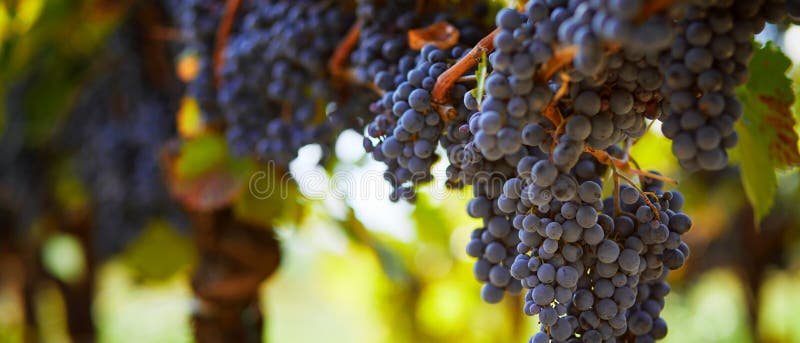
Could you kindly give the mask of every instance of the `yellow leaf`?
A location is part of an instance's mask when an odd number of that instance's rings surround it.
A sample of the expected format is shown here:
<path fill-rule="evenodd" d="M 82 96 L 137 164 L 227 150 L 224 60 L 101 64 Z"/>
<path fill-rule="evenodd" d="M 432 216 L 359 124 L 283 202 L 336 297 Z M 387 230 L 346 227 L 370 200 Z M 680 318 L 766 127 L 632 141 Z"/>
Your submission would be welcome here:
<path fill-rule="evenodd" d="M 179 134 L 185 138 L 194 138 L 204 134 L 205 128 L 198 103 L 193 97 L 183 97 L 180 108 L 177 114 L 177 123 Z"/>

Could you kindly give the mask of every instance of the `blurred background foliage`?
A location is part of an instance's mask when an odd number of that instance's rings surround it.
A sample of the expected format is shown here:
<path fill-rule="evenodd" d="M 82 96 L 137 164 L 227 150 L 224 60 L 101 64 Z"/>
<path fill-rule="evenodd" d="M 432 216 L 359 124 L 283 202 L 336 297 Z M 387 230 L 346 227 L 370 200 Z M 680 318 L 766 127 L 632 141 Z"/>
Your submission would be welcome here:
<path fill-rule="evenodd" d="M 479 284 L 473 280 L 472 265 L 463 248 L 477 222 L 465 214 L 466 193 L 447 191 L 440 181 L 424 188 L 416 205 L 389 203 L 389 189 L 380 176 L 380 166 L 362 152 L 359 134 L 347 131 L 339 139 L 332 173 L 315 165 L 321 152 L 314 146 L 305 147 L 290 169 L 299 182 L 287 201 L 261 200 L 242 190 L 242 183 L 259 167 L 227 156 L 223 141 L 211 133 L 198 132 L 192 99 L 185 99 L 177 116 L 185 141 L 181 146 L 181 159 L 174 164 L 180 182 L 203 182 L 205 176 L 222 178 L 235 185 L 216 191 L 237 199 L 234 206 L 238 216 L 256 224 L 281 215 L 275 230 L 282 247 L 281 267 L 260 289 L 265 321 L 264 335 L 272 342 L 524 342 L 535 329 L 535 319 L 520 314 L 521 299 L 508 297 L 498 306 L 479 301 Z M 632 154 L 644 169 L 656 169 L 679 180 L 695 227 L 685 238 L 694 251 L 686 267 L 670 275 L 673 288 L 663 315 L 671 327 L 666 342 L 800 342 L 800 179 L 798 171 L 777 171 L 774 204 L 759 221 L 742 185 L 739 169 L 735 165 L 721 172 L 684 174 L 669 150 L 669 144 L 656 127 L 634 146 Z M 33 297 L 28 313 L 38 325 L 37 339 L 47 342 L 68 342 L 66 300 L 58 285 L 85 282 L 86 272 L 94 275 L 92 312 L 100 342 L 192 342 L 189 317 L 195 305 L 188 279 L 198 254 L 191 237 L 161 218 L 151 218 L 123 251 L 95 263 L 76 233 L 63 229 L 65 222 L 48 213 L 20 224 L 28 233 L 22 242 L 39 246 L 37 259 L 51 278 L 32 291 Z M 0 90 L 4 102 L 0 108 L 0 132 L 21 129 L 10 124 L 14 111 L 26 114 L 19 141 L 4 141 L 0 149 L 47 150 L 72 109 L 109 36 L 129 17 L 138 13 L 132 1 L 106 0 L 6 0 L 0 4 Z M 24 312 L 19 279 L 26 277 L 12 260 L 0 257 L 0 342 L 23 342 L 30 320 Z M 52 184 L 44 185 L 62 213 L 79 217 L 91 210 L 85 185 L 75 175 L 68 159 L 55 155 L 49 160 Z M 772 27 L 758 39 L 777 43 L 797 66 L 800 59 L 800 28 Z M 0 256 L 11 252 L 14 235 L 5 233 L 0 239 Z M 800 73 L 796 67 L 789 72 L 795 90 L 800 91 Z M 25 82 L 25 92 L 13 92 L 14 86 Z M 2 220 L 0 230 L 11 230 L 11 222 Z"/>

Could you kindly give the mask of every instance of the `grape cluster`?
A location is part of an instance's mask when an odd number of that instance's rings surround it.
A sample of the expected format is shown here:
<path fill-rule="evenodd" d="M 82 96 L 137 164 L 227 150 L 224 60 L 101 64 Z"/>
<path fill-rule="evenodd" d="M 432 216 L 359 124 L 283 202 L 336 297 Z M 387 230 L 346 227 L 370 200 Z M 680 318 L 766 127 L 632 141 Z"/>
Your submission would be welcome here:
<path fill-rule="evenodd" d="M 356 12 L 360 27 L 360 34 L 358 44 L 350 56 L 350 60 L 356 80 L 363 83 L 375 82 L 379 87 L 392 88 L 388 85 L 394 81 L 393 77 L 401 69 L 408 69 L 414 62 L 415 53 L 408 48 L 408 39 L 407 32 L 422 25 L 422 19 L 413 11 L 407 10 L 415 7 L 416 1 L 412 0 L 382 1 L 370 0 L 358 0 Z"/>
<path fill-rule="evenodd" d="M 405 199 L 411 201 L 415 199 L 416 185 L 432 180 L 431 167 L 439 158 L 435 151 L 438 144 L 448 151 L 462 149 L 469 136 L 469 132 L 464 126 L 469 111 L 461 100 L 468 91 L 466 86 L 458 84 L 451 88 L 448 97 L 457 101 L 447 104 L 434 104 L 431 93 L 440 75 L 469 53 L 464 44 L 470 44 L 477 40 L 473 32 L 480 32 L 481 23 L 476 16 L 477 10 L 462 16 L 458 13 L 449 13 L 437 9 L 431 13 L 421 14 L 418 18 L 401 16 L 395 19 L 404 23 L 419 22 L 429 24 L 445 22 L 450 23 L 465 34 L 460 36 L 457 45 L 444 49 L 428 43 L 418 53 L 409 48 L 405 31 L 395 32 L 394 26 L 383 27 L 363 26 L 359 47 L 352 53 L 357 81 L 364 77 L 372 77 L 372 84 L 381 91 L 382 97 L 369 107 L 375 117 L 366 127 L 364 147 L 377 160 L 385 163 L 387 167 L 384 177 L 392 186 L 391 200 Z M 447 172 L 453 177 L 447 183 L 454 187 L 464 186 L 458 171 L 453 170 L 452 163 Z M 361 23 L 369 23 L 388 9 L 381 9 L 365 18 L 359 17 Z M 368 67 L 358 61 L 365 54 L 373 57 Z M 370 47 L 380 43 L 382 54 Z M 373 8 L 370 2 L 361 2 L 362 7 Z M 395 51 L 394 47 L 402 41 L 402 50 Z M 398 52 L 390 56 L 386 55 L 386 51 Z"/>
<path fill-rule="evenodd" d="M 666 332 L 666 323 L 657 317 L 663 305 L 665 271 L 681 267 L 688 256 L 688 247 L 679 237 L 692 226 L 688 216 L 679 212 L 683 200 L 678 192 L 662 192 L 663 182 L 645 177 L 642 187 L 621 186 L 619 199 L 602 199 L 607 159 L 602 164 L 595 153 L 620 159 L 625 155 L 617 144 L 644 135 L 648 120 L 661 118 L 664 78 L 660 68 L 659 49 L 665 42 L 612 51 L 605 48 L 604 30 L 616 20 L 603 13 L 608 7 L 595 8 L 595 3 L 584 1 L 530 1 L 524 14 L 507 8 L 499 12 L 495 21 L 500 30 L 494 39 L 495 51 L 488 57 L 492 71 L 485 83 L 485 96 L 479 104 L 473 92 L 465 93 L 464 105 L 473 112 L 466 125 L 470 134 L 462 149 L 459 168 L 465 182 L 482 190 L 487 172 L 496 171 L 489 180 L 502 183 L 498 193 L 478 193 L 468 206 L 468 214 L 484 219 L 484 227 L 474 231 L 466 253 L 478 259 L 475 265 L 476 279 L 485 282 L 480 295 L 489 303 L 501 301 L 507 272 L 526 289 L 524 313 L 538 316 L 542 330 L 531 338 L 532 342 L 635 340 L 660 339 Z M 553 46 L 576 45 L 575 58 L 554 75 L 542 75 L 545 65 L 558 55 Z M 658 26 L 660 19 L 632 29 L 646 31 Z M 511 162 L 511 171 L 498 166 L 507 166 Z M 507 238 L 515 232 L 516 239 Z"/>
<path fill-rule="evenodd" d="M 337 44 L 345 34 L 352 19 L 344 9 L 332 4 L 320 4 L 310 1 L 289 2 L 255 1 L 252 5 L 254 10 L 246 11 L 224 52 L 225 58 L 217 99 L 228 125 L 226 135 L 233 151 L 242 154 L 254 154 L 258 157 L 285 167 L 295 156 L 298 149 L 307 144 L 318 143 L 326 147 L 336 136 L 333 121 L 327 119 L 325 111 L 328 103 L 336 100 L 335 89 L 327 76 L 326 64 Z"/>
<path fill-rule="evenodd" d="M 498 208 L 496 200 L 493 196 L 502 186 L 497 178 L 493 182 L 479 185 L 473 188 L 475 197 L 468 202 L 467 213 L 474 218 L 480 218 L 483 223 L 482 227 L 474 230 L 466 247 L 467 254 L 477 259 L 474 265 L 474 275 L 477 280 L 483 283 L 480 293 L 481 298 L 488 303 L 499 303 L 503 298 L 505 293 L 516 295 L 520 294 L 523 284 L 518 280 L 513 278 L 511 269 L 517 255 L 517 245 L 521 243 L 517 228 L 513 228 L 512 217 Z"/>
<path fill-rule="evenodd" d="M 669 50 L 662 58 L 663 67 L 666 78 L 665 91 L 669 100 L 669 116 L 663 119 L 662 133 L 672 140 L 672 151 L 686 170 L 718 170 L 725 167 L 728 161 L 727 150 L 736 145 L 738 138 L 733 126 L 743 113 L 742 105 L 736 97 L 735 89 L 748 79 L 748 65 L 753 53 L 753 35 L 762 30 L 766 21 L 781 21 L 784 15 L 782 1 L 728 1 L 690 6 L 677 26 L 678 33 Z"/>
<path fill-rule="evenodd" d="M 556 167 L 566 171 L 577 163 L 581 153 L 587 148 L 603 150 L 628 138 L 637 138 L 643 135 L 647 127 L 645 118 L 656 118 L 661 114 L 655 103 L 662 99 L 658 91 L 662 84 L 662 76 L 643 53 L 623 52 L 602 56 L 603 64 L 589 67 L 582 62 L 581 54 L 601 45 L 591 29 L 590 15 L 580 13 L 592 13 L 588 3 L 581 3 L 574 9 L 566 4 L 556 5 L 534 0 L 529 3 L 525 14 L 507 8 L 497 14 L 497 25 L 501 29 L 494 39 L 496 50 L 488 59 L 493 70 L 485 82 L 486 95 L 480 106 L 480 115 L 470 118 L 470 128 L 482 156 L 492 162 L 504 156 L 517 153 L 522 145 L 537 146 L 545 152 L 554 146 L 553 159 Z M 541 74 L 543 65 L 555 57 L 552 45 L 559 42 L 579 45 L 578 53 L 571 66 L 549 80 Z M 574 25 L 571 35 L 565 31 L 552 32 L 551 27 L 564 27 Z M 468 95 L 464 104 L 477 109 L 474 99 Z M 568 82 L 569 90 L 563 94 L 557 94 Z M 562 131 L 555 142 L 551 132 Z M 553 117 L 564 118 L 564 125 L 556 121 Z M 575 19 L 581 16 L 586 17 L 585 22 Z"/>
<path fill-rule="evenodd" d="M 378 87 L 386 87 L 383 98 L 373 105 L 376 115 L 374 121 L 367 126 L 368 136 L 381 139 L 373 147 L 370 140 L 365 142 L 367 148 L 375 159 L 384 162 L 388 168 L 384 175 L 394 188 L 392 199 L 396 201 L 401 197 L 411 201 L 415 198 L 414 185 L 432 180 L 431 167 L 438 157 L 435 153 L 436 148 L 444 127 L 443 121 L 439 113 L 433 105 L 431 92 L 438 76 L 449 67 L 448 61 L 456 60 L 462 57 L 464 50 L 457 47 L 447 51 L 438 49 L 431 45 L 426 45 L 421 51 L 413 64 L 406 64 L 399 67 L 397 77 L 393 78 L 399 84 L 389 83 Z M 465 87 L 458 85 L 452 91 L 461 97 L 466 91 Z M 377 79 L 386 71 L 382 71 L 376 78 Z"/>
<path fill-rule="evenodd" d="M 465 16 L 450 4 L 404 0 L 357 0 L 354 4 L 343 2 L 248 0 L 237 20 L 226 53 L 220 88 L 194 91 L 202 102 L 224 114 L 232 149 L 286 165 L 300 146 L 314 142 L 327 145 L 339 130 L 350 127 L 364 128 L 364 149 L 388 167 L 384 176 L 392 186 L 391 200 L 415 200 L 416 185 L 432 180 L 431 167 L 438 159 L 437 145 L 446 151 L 448 187 L 473 187 L 467 214 L 482 221 L 467 245 L 467 254 L 476 258 L 475 277 L 482 282 L 481 297 L 490 304 L 526 289 L 523 313 L 538 316 L 542 330 L 531 338 L 531 342 L 650 342 L 666 336 L 666 322 L 659 317 L 670 286 L 664 281 L 669 271 L 683 266 L 690 250 L 680 237 L 691 228 L 691 219 L 681 211 L 683 199 L 678 191 L 665 191 L 658 173 L 638 171 L 638 182 L 624 176 L 630 169 L 627 146 L 645 134 L 657 119 L 665 136 L 672 140 L 672 151 L 686 170 L 717 170 L 727 165 L 727 150 L 736 144 L 735 123 L 743 114 L 733 89 L 747 81 L 753 36 L 768 22 L 777 22 L 800 7 L 790 0 L 733 0 L 656 2 L 640 0 L 530 0 L 522 11 L 502 8 L 494 18 L 493 50 L 488 54 L 488 76 L 475 81 L 465 77 L 447 90 L 447 99 L 433 99 L 435 85 L 443 73 L 464 58 L 474 58 L 464 46 L 475 43 L 486 32 L 474 12 Z M 427 46 L 416 52 L 409 48 L 409 31 L 442 21 L 450 22 L 462 33 L 457 46 Z M 195 15 L 203 14 L 211 21 L 185 22 L 208 47 L 220 9 L 202 0 L 186 0 Z M 325 67 L 348 29 L 359 34 L 340 75 L 332 75 Z M 614 177 L 615 197 L 602 199 L 609 168 Z M 205 64 L 198 83 L 208 84 L 210 64 Z"/>
<path fill-rule="evenodd" d="M 96 59 L 97 67 L 107 71 L 92 79 L 85 87 L 75 106 L 60 132 L 58 150 L 74 159 L 76 172 L 87 191 L 92 211 L 94 253 L 101 258 L 122 250 L 153 219 L 166 219 L 176 228 L 188 228 L 187 221 L 177 203 L 172 200 L 167 189 L 159 161 L 160 151 L 168 140 L 176 136 L 174 114 L 179 106 L 175 98 L 162 95 L 145 76 L 144 57 L 138 53 L 134 34 L 125 29 L 111 37 L 105 54 Z M 175 79 L 168 88 L 177 88 Z"/>
<path fill-rule="evenodd" d="M 535 161 L 525 161 L 526 166 L 532 164 L 530 172 L 507 181 L 499 204 L 508 203 L 507 209 L 515 208 L 515 225 L 519 230 L 518 253 L 510 270 L 513 277 L 520 280 L 526 289 L 524 312 L 528 315 L 537 315 L 543 329 L 531 338 L 533 342 L 561 342 L 579 338 L 585 341 L 598 342 L 630 335 L 661 339 L 667 324 L 660 319 L 658 329 L 653 323 L 663 307 L 664 292 L 659 290 L 648 293 L 651 288 L 661 287 L 668 270 L 680 268 L 689 254 L 688 246 L 679 238 L 692 227 L 690 218 L 681 212 L 682 198 L 678 192 L 661 192 L 661 182 L 656 181 L 643 188 L 643 193 L 632 187 L 621 187 L 618 207 L 612 198 L 602 200 L 602 183 L 598 175 L 561 174 L 547 159 Z M 602 168 L 592 157 L 584 155 L 584 161 Z M 640 323 L 647 319 L 651 324 Z"/>

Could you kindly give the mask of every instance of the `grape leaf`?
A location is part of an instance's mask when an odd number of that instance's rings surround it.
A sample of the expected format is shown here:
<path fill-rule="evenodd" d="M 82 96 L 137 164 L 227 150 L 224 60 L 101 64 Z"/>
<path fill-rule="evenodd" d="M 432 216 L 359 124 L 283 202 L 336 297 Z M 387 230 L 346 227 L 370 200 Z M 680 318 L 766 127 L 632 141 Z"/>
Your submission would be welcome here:
<path fill-rule="evenodd" d="M 800 155 L 797 148 L 798 137 L 794 129 L 794 118 L 789 108 L 795 103 L 790 80 L 784 75 L 792 62 L 772 45 L 768 44 L 761 48 L 756 48 L 754 56 L 750 63 L 750 78 L 746 84 L 737 89 L 737 96 L 742 103 L 744 112 L 743 118 L 736 126 L 740 141 L 733 153 L 737 155 L 740 162 L 742 183 L 748 199 L 754 209 L 757 223 L 770 212 L 773 205 L 777 187 L 776 169 L 800 165 Z"/>
<path fill-rule="evenodd" d="M 742 101 L 745 111 L 745 123 L 750 128 L 759 130 L 766 140 L 770 154 L 777 168 L 783 168 L 800 166 L 800 151 L 798 151 L 798 133 L 794 130 L 795 120 L 791 110 L 795 100 L 791 80 L 785 75 L 792 62 L 779 50 L 768 43 L 765 47 L 756 50 L 750 65 L 750 78 L 745 86 L 747 99 L 741 98 L 742 89 L 737 93 Z"/>
<path fill-rule="evenodd" d="M 156 219 L 147 224 L 143 232 L 132 242 L 126 248 L 120 257 L 122 261 L 142 278 L 152 280 L 162 280 L 191 265 L 197 259 L 196 250 L 190 237 L 178 233 L 164 220 Z"/>
<path fill-rule="evenodd" d="M 733 153 L 737 154 L 740 162 L 741 179 L 747 199 L 754 209 L 756 222 L 760 222 L 762 218 L 768 214 L 774 204 L 777 187 L 777 177 L 772 159 L 770 157 L 766 141 L 759 131 L 747 124 L 747 117 L 736 124 L 736 130 L 739 135 L 739 141 Z M 740 94 L 739 98 L 745 101 Z"/>
<path fill-rule="evenodd" d="M 227 156 L 227 150 L 225 142 L 222 137 L 214 135 L 206 135 L 186 140 L 181 145 L 181 153 L 176 166 L 176 172 L 180 178 L 194 178 L 207 172 L 211 169 L 223 163 Z"/>
<path fill-rule="evenodd" d="M 254 225 L 271 226 L 278 224 L 299 224 L 305 219 L 306 211 L 301 194 L 294 179 L 288 177 L 288 173 L 272 166 L 264 168 L 252 169 L 246 176 L 243 190 L 233 203 L 233 209 L 237 219 Z"/>
<path fill-rule="evenodd" d="M 185 97 L 181 100 L 181 104 L 177 114 L 177 126 L 180 136 L 184 138 L 196 138 L 204 133 L 205 129 L 200 108 L 196 99 L 192 97 Z"/>
<path fill-rule="evenodd" d="M 224 139 L 217 135 L 211 133 L 207 133 L 201 136 L 186 140 L 180 144 L 176 142 L 169 144 L 162 150 L 161 163 L 164 168 L 170 193 L 184 205 L 190 209 L 204 211 L 223 208 L 231 204 L 243 191 L 250 176 L 255 168 L 251 160 L 235 158 L 228 153 L 228 148 Z"/>

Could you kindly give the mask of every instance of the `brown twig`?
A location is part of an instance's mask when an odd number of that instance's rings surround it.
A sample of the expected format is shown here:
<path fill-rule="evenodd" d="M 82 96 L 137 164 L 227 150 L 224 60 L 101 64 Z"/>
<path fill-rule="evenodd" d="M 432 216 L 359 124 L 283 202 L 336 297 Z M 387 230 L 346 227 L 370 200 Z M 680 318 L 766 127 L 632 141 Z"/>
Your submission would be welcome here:
<path fill-rule="evenodd" d="M 238 9 L 241 3 L 241 0 L 227 0 L 226 5 L 225 12 L 216 34 L 216 38 L 214 50 L 214 77 L 215 85 L 219 88 L 221 81 L 221 76 L 224 64 L 224 52 Z"/>
<path fill-rule="evenodd" d="M 351 27 L 346 35 L 336 48 L 328 64 L 328 69 L 331 74 L 335 76 L 341 76 L 344 72 L 347 59 L 357 44 L 360 36 L 361 22 L 357 20 Z"/>
<path fill-rule="evenodd" d="M 620 173 L 614 168 L 612 168 L 615 177 L 620 178 L 626 181 L 630 185 L 636 189 L 643 200 L 653 211 L 655 220 L 660 220 L 660 215 L 658 209 L 650 200 L 647 196 L 650 195 L 656 196 L 651 192 L 646 192 L 641 189 L 637 184 L 627 177 Z"/>
<path fill-rule="evenodd" d="M 584 151 L 591 154 L 601 163 L 612 166 L 622 171 L 636 175 L 650 178 L 660 180 L 666 183 L 675 184 L 679 184 L 676 180 L 660 175 L 637 169 L 631 167 L 628 158 L 624 159 L 617 159 L 610 155 L 605 151 L 599 150 L 589 147 L 585 147 Z"/>
<path fill-rule="evenodd" d="M 555 73 L 561 70 L 573 60 L 578 50 L 577 46 L 568 46 L 556 50 L 552 57 L 546 62 L 545 62 L 537 72 L 535 78 L 541 82 L 545 82 L 551 78 Z"/>
<path fill-rule="evenodd" d="M 434 102 L 441 104 L 446 102 L 448 93 L 456 81 L 466 72 L 479 61 L 483 52 L 491 52 L 494 48 L 494 38 L 501 28 L 497 28 L 488 35 L 479 41 L 471 50 L 468 55 L 462 58 L 440 75 L 433 90 L 432 95 Z"/>

